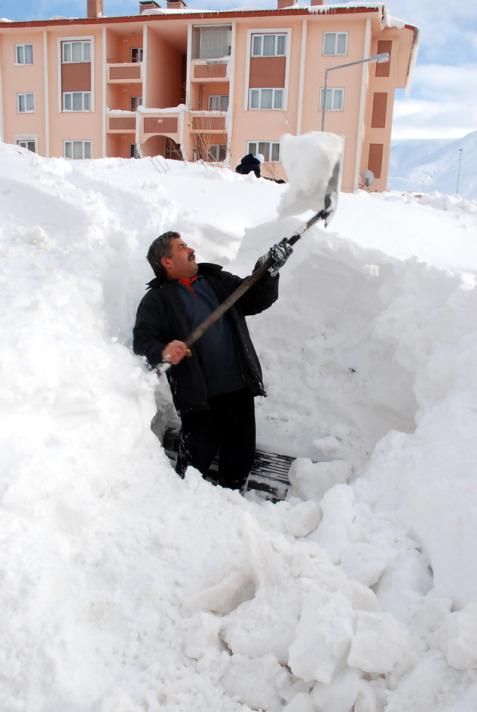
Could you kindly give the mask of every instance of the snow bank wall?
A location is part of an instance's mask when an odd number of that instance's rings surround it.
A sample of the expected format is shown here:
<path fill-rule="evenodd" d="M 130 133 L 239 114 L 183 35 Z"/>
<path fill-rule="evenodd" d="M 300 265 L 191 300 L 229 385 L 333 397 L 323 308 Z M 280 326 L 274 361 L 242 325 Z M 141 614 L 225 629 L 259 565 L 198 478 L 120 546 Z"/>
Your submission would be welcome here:
<path fill-rule="evenodd" d="M 475 292 L 463 289 L 460 278 L 414 261 L 402 262 L 315 229 L 299 244 L 283 275 L 281 301 L 250 322 L 266 375 L 269 397 L 258 405 L 260 437 L 324 462 L 298 461 L 294 481 L 294 497 L 278 506 L 258 505 L 209 486 L 194 473 L 179 482 L 149 429 L 155 381 L 129 350 L 130 328 L 149 273 L 143 257 L 152 238 L 174 224 L 188 236 L 202 259 L 223 261 L 245 275 L 272 241 L 292 232 L 297 221 L 273 221 L 280 187 L 198 167 L 172 166 L 162 177 L 148 161 L 50 162 L 2 145 L 0 157 L 2 321 L 0 408 L 4 425 L 0 434 L 1 602 L 3 610 L 0 695 L 3 710 L 128 712 L 132 710 L 316 712 L 383 710 L 399 712 L 469 712 L 476 697 L 472 682 L 477 634 L 474 585 L 475 491 L 472 481 L 475 374 Z"/>

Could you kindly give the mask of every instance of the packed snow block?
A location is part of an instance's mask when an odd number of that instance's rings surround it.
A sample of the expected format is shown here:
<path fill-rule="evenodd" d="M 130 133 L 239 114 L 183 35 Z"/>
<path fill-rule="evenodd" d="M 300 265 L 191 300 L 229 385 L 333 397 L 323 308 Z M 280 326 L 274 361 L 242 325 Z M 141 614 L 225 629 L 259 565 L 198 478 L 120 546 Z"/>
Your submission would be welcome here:
<path fill-rule="evenodd" d="M 322 514 L 320 504 L 314 501 L 305 501 L 295 505 L 293 509 L 291 517 L 287 519 L 286 524 L 287 531 L 294 537 L 305 537 L 315 530 L 320 523 Z"/>
<path fill-rule="evenodd" d="M 296 632 L 295 639 L 290 647 L 288 664 L 294 675 L 300 677 L 306 681 L 317 681 L 327 685 L 345 665 L 353 635 L 353 622 L 354 616 L 349 600 L 341 594 L 335 593 L 331 598 L 320 592 L 305 599 Z"/>
<path fill-rule="evenodd" d="M 289 647 L 293 641 L 300 614 L 301 602 L 301 591 L 299 582 L 295 583 L 290 581 L 285 585 L 281 585 L 260 589 L 252 600 L 245 602 L 234 611 L 228 615 L 222 626 L 220 636 L 234 653 L 239 653 L 252 658 L 261 657 L 271 652 L 282 664 L 287 664 Z"/>
<path fill-rule="evenodd" d="M 354 493 L 350 486 L 342 484 L 335 486 L 327 492 L 321 501 L 321 506 L 323 515 L 320 525 L 310 538 L 324 548 L 332 562 L 336 564 L 340 561 L 341 552 L 357 537 L 355 522 Z"/>
<path fill-rule="evenodd" d="M 292 464 L 289 473 L 289 477 L 291 485 L 290 495 L 298 496 L 316 501 L 320 501 L 326 492 L 336 484 L 345 483 L 352 471 L 352 466 L 348 462 L 341 460 L 334 460 L 326 462 L 320 462 L 314 463 L 310 460 L 305 458 L 297 458 Z"/>
<path fill-rule="evenodd" d="M 407 623 L 411 612 L 423 597 L 432 589 L 433 583 L 432 576 L 427 561 L 421 553 L 414 549 L 401 550 L 393 561 L 389 562 L 384 571 L 375 590 L 382 609 L 392 614 L 402 622 Z"/>
<path fill-rule="evenodd" d="M 299 693 L 283 708 L 283 712 L 316 712 L 316 708 L 310 695 L 305 693 Z"/>
<path fill-rule="evenodd" d="M 373 590 L 356 581 L 352 580 L 349 583 L 352 594 L 352 605 L 354 610 L 358 610 L 372 612 L 380 612 L 380 607 L 379 602 L 376 595 Z"/>
<path fill-rule="evenodd" d="M 392 550 L 380 547 L 364 542 L 353 542 L 341 552 L 341 566 L 349 577 L 369 587 L 377 583 L 380 579 L 390 559 L 396 555 Z"/>
<path fill-rule="evenodd" d="M 289 133 L 282 136 L 280 144 L 280 157 L 285 169 L 288 180 L 288 190 L 283 194 L 278 207 L 278 212 L 280 216 L 299 214 L 309 210 L 319 212 L 324 206 L 324 201 L 327 187 L 336 163 L 341 160 L 343 149 L 343 139 L 336 134 L 323 132 L 310 132 L 299 136 L 293 136 Z"/>
<path fill-rule="evenodd" d="M 195 660 L 199 660 L 212 651 L 219 651 L 221 645 L 219 637 L 219 633 L 221 621 L 218 617 L 208 613 L 201 612 L 192 617 L 186 624 L 184 634 L 184 651 L 187 656 Z"/>
<path fill-rule="evenodd" d="M 269 654 L 260 658 L 251 659 L 243 655 L 232 655 L 227 668 L 221 679 L 221 683 L 228 694 L 232 696 L 245 705 L 257 710 L 265 710 L 269 712 L 282 712 L 281 699 L 276 688 L 276 679 L 282 675 L 282 669 L 275 657 Z"/>
<path fill-rule="evenodd" d="M 469 604 L 461 610 L 451 613 L 436 633 L 436 639 L 440 648 L 445 655 L 449 665 L 459 670 L 472 670 L 477 668 L 477 601 Z"/>
<path fill-rule="evenodd" d="M 311 697 L 319 712 L 352 712 L 354 704 L 358 695 L 360 678 L 357 670 L 346 669 L 339 673 L 333 681 L 328 685 L 316 684 L 311 693 Z"/>
<path fill-rule="evenodd" d="M 379 698 L 375 689 L 367 681 L 360 679 L 358 686 L 358 692 L 352 712 L 384 712 L 384 702 Z M 414 712 L 416 712 L 416 707 Z"/>
<path fill-rule="evenodd" d="M 195 598 L 195 604 L 199 607 L 212 612 L 224 614 L 228 613 L 236 608 L 245 601 L 253 598 L 255 591 L 255 583 L 249 571 L 245 569 L 239 569 L 231 572 L 214 585 L 201 591 Z"/>
<path fill-rule="evenodd" d="M 412 652 L 410 636 L 407 628 L 388 613 L 358 612 L 356 620 L 356 631 L 352 641 L 351 647 L 347 661 L 349 665 L 368 673 L 386 674 L 391 672 L 397 663 Z"/>

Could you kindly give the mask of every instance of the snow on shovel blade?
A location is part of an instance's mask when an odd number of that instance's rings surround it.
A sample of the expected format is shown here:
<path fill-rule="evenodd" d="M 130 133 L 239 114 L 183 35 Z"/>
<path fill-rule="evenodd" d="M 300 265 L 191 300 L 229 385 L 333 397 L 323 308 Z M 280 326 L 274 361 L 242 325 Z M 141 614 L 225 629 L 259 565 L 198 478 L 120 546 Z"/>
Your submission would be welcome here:
<path fill-rule="evenodd" d="M 336 134 L 324 132 L 311 132 L 300 136 L 285 134 L 281 139 L 281 159 L 288 177 L 289 185 L 278 206 L 278 212 L 280 216 L 284 216 L 303 213 L 308 210 L 318 213 L 330 204 L 329 217 L 334 212 L 343 152 L 343 139 Z"/>

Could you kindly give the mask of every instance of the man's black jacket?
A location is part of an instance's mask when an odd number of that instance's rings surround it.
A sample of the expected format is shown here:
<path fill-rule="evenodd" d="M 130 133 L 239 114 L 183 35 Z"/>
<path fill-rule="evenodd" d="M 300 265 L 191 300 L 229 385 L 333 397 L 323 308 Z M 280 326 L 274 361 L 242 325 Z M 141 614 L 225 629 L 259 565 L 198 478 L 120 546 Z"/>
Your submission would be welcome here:
<path fill-rule="evenodd" d="M 134 333 L 133 347 L 136 354 L 145 356 L 152 368 L 162 361 L 162 352 L 167 343 L 175 339 L 184 341 L 189 334 L 190 330 L 179 293 L 175 284 L 167 279 L 157 277 L 149 283 L 149 290 L 143 298 L 138 308 Z M 253 395 L 265 395 L 260 364 L 249 334 L 245 316 L 258 313 L 269 307 L 278 298 L 278 277 L 271 277 L 266 273 L 258 282 L 235 303 L 223 318 L 229 319 L 237 350 L 244 387 L 248 387 Z M 170 368 L 167 373 L 176 409 L 181 412 L 207 407 L 207 389 L 193 346 L 192 357 L 183 359 L 179 364 Z M 199 274 L 207 278 L 221 303 L 244 281 L 239 277 L 222 270 L 221 266 L 202 262 L 199 266 Z"/>

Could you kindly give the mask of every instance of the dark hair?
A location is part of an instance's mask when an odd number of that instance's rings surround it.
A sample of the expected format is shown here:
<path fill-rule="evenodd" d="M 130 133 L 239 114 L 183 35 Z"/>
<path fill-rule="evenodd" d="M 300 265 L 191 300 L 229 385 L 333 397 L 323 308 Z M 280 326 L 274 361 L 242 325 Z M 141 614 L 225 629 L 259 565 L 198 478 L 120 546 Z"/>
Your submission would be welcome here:
<path fill-rule="evenodd" d="M 174 231 L 167 231 L 155 239 L 150 246 L 147 255 L 147 259 L 157 277 L 161 277 L 165 275 L 164 269 L 161 263 L 161 257 L 171 257 L 171 240 L 180 238 L 180 234 Z"/>

